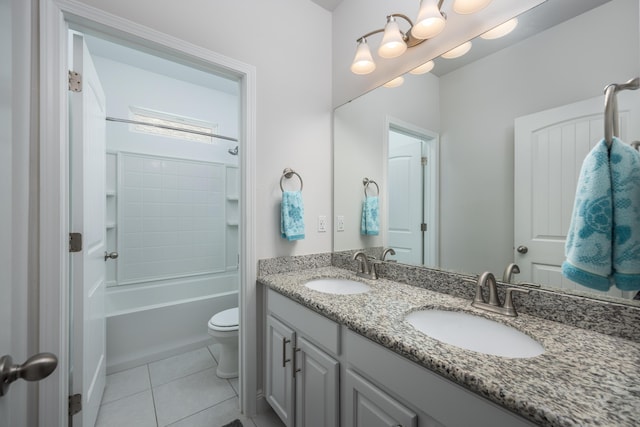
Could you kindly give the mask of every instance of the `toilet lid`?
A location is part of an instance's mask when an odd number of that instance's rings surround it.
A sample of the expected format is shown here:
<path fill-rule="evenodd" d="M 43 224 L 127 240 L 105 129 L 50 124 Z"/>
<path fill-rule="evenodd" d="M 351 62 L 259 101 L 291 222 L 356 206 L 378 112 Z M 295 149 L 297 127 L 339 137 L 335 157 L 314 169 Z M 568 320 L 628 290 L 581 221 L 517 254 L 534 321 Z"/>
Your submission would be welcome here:
<path fill-rule="evenodd" d="M 209 324 L 213 326 L 222 327 L 233 327 L 238 326 L 239 316 L 239 312 L 238 307 L 234 307 L 220 312 L 216 314 L 210 319 Z"/>

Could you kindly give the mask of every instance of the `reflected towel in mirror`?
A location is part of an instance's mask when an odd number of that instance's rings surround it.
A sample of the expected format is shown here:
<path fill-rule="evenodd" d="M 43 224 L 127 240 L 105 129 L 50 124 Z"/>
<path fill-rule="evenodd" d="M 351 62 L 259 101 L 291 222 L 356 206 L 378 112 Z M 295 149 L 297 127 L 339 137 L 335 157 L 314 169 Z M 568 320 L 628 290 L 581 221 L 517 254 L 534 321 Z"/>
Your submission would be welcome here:
<path fill-rule="evenodd" d="M 362 206 L 361 229 L 361 235 L 379 235 L 379 205 L 377 196 L 366 196 Z"/>
<path fill-rule="evenodd" d="M 282 193 L 281 212 L 281 236 L 290 241 L 299 240 L 304 239 L 305 235 L 304 214 L 304 209 L 302 195 L 301 191 L 285 191 Z"/>
<path fill-rule="evenodd" d="M 621 290 L 640 290 L 640 153 L 614 137 L 610 152 L 605 141 L 601 140 L 586 157 L 581 170 L 571 222 L 565 248 L 566 259 L 562 267 L 563 275 L 573 281 L 596 290 L 606 291 L 614 284 Z"/>

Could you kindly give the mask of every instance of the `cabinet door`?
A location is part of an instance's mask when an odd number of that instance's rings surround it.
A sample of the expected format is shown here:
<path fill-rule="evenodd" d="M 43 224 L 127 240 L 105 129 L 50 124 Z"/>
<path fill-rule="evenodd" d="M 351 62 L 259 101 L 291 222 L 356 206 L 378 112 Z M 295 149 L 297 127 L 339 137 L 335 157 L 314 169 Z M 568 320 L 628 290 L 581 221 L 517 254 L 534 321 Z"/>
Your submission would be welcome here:
<path fill-rule="evenodd" d="M 418 418 L 416 413 L 407 408 L 378 388 L 354 372 L 348 369 L 346 372 L 346 422 L 348 426 L 359 427 L 416 427 Z"/>
<path fill-rule="evenodd" d="M 339 423 L 339 414 L 338 410 L 339 400 L 339 362 L 334 359 L 302 337 L 298 337 L 296 347 L 295 381 L 296 389 L 296 425 L 307 427 L 337 427 Z"/>
<path fill-rule="evenodd" d="M 294 424 L 294 379 L 292 371 L 293 346 L 295 341 L 295 335 L 294 331 L 273 317 L 268 314 L 267 319 L 267 361 L 266 384 L 266 399 L 270 405 L 281 419 L 286 427 L 292 427 Z"/>

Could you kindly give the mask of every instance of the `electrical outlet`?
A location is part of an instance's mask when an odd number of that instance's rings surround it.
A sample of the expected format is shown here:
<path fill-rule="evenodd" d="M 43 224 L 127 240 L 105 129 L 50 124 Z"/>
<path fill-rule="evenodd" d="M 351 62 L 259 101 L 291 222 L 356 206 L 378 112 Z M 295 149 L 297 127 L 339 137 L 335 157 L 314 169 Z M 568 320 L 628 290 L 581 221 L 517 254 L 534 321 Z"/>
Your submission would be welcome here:
<path fill-rule="evenodd" d="M 344 216 L 342 215 L 338 215 L 340 216 L 336 216 L 336 231 L 341 232 L 345 231 L 344 230 Z"/>
<path fill-rule="evenodd" d="M 327 230 L 327 219 L 325 215 L 320 215 L 318 218 L 318 232 L 326 232 Z"/>

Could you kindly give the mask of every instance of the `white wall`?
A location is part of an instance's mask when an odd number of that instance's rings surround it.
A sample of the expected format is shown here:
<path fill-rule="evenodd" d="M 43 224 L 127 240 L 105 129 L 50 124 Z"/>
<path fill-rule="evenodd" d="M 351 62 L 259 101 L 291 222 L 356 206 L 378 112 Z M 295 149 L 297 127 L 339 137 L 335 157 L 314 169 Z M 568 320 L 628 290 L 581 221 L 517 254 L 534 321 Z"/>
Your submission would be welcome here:
<path fill-rule="evenodd" d="M 334 250 L 339 251 L 375 246 L 382 246 L 383 235 L 375 236 L 361 236 L 360 231 L 361 204 L 364 197 L 362 179 L 366 177 L 373 179 L 381 185 L 381 195 L 385 194 L 384 173 L 386 166 L 386 156 L 384 146 L 387 130 L 385 126 L 388 117 L 395 118 L 414 126 L 435 132 L 439 132 L 439 86 L 437 77 L 428 74 L 420 76 L 407 75 L 402 86 L 395 88 L 381 88 L 366 94 L 341 107 L 335 111 L 334 122 L 334 165 L 335 171 L 334 214 L 345 216 L 345 232 L 335 232 L 334 243 Z M 386 228 L 386 218 L 381 216 L 381 231 Z M 381 196 L 381 208 L 383 213 L 384 196 Z M 423 95 L 414 96 L 418 93 Z"/>
<path fill-rule="evenodd" d="M 513 258 L 513 193 L 514 119 L 520 116 L 601 95 L 606 84 L 614 82 L 624 82 L 640 73 L 637 0 L 615 0 L 515 45 L 446 75 L 440 79 L 441 106 L 441 266 L 445 268 L 477 273 L 488 269 L 499 274 Z"/>
<path fill-rule="evenodd" d="M 332 206 L 331 187 L 332 178 L 331 153 L 331 14 L 310 1 L 290 0 L 275 0 L 267 2 L 258 0 L 217 1 L 187 0 L 179 2 L 163 2 L 161 7 L 154 0 L 111 0 L 82 0 L 82 2 L 235 59 L 255 66 L 257 71 L 257 154 L 256 189 L 257 257 L 262 258 L 332 251 L 331 234 L 315 232 L 318 214 L 331 217 Z M 284 167 L 291 167 L 301 174 L 305 182 L 304 199 L 305 203 L 306 239 L 295 242 L 285 242 L 279 235 L 280 176 Z"/>

